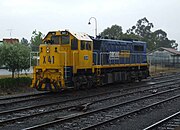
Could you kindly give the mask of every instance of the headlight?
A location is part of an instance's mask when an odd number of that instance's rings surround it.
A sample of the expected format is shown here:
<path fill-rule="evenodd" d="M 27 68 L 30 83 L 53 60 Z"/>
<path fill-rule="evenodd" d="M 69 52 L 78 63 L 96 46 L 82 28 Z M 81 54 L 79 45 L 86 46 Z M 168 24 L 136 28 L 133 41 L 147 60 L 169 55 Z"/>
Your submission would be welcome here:
<path fill-rule="evenodd" d="M 49 47 L 47 47 L 46 50 L 47 53 L 51 52 L 50 51 Z"/>

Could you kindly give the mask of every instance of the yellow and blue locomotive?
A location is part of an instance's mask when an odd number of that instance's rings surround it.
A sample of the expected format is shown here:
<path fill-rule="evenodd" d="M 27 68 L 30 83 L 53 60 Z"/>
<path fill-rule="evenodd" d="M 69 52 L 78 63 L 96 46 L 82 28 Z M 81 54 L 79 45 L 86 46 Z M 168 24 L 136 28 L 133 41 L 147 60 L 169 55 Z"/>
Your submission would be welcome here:
<path fill-rule="evenodd" d="M 77 33 L 66 30 L 64 31 L 53 31 L 48 33 L 43 40 L 43 42 L 39 48 L 39 65 L 34 67 L 33 72 L 33 79 L 32 86 L 38 90 L 57 91 L 70 88 L 76 88 L 89 87 L 111 83 L 123 81 L 129 81 L 145 79 L 149 76 L 149 72 L 146 53 L 146 43 L 141 41 L 126 41 L 122 40 L 102 39 L 94 39 L 90 37 L 84 33 Z"/>

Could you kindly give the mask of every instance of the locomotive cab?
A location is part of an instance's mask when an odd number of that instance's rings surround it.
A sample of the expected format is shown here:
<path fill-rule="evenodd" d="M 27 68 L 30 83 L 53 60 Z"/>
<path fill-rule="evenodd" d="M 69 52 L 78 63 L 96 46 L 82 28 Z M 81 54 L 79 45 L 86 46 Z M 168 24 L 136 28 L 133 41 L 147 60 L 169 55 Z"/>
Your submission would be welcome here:
<path fill-rule="evenodd" d="M 92 41 L 87 34 L 83 33 L 76 33 L 65 30 L 66 31 L 59 31 L 49 32 L 43 40 L 43 42 L 40 46 L 39 48 L 39 52 L 40 60 L 39 65 L 34 67 L 33 80 L 32 86 L 40 90 L 56 91 L 59 90 L 74 86 L 72 77 L 76 74 L 78 70 L 82 70 L 83 71 L 87 69 L 91 69 L 92 67 Z"/>

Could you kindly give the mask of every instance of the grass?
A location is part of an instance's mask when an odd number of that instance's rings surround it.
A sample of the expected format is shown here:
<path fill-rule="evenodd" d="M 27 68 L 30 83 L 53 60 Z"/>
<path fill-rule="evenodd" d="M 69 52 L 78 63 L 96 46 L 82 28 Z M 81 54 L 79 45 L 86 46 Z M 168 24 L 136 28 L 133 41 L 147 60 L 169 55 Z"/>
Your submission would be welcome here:
<path fill-rule="evenodd" d="M 32 74 L 20 74 L 19 77 L 24 77 L 28 77 L 32 78 Z M 11 78 L 13 76 L 11 75 L 0 75 L 0 79 L 5 78 Z M 15 78 L 17 78 L 18 76 L 19 75 L 15 75 Z"/>
<path fill-rule="evenodd" d="M 160 73 L 169 73 L 176 72 L 180 72 L 180 68 L 164 67 L 160 66 L 150 66 L 150 69 L 149 70 L 151 75 L 156 75 Z"/>
<path fill-rule="evenodd" d="M 32 80 L 30 77 L 23 77 L 11 79 L 13 78 L 9 77 L 11 78 L 4 77 L 6 78 L 1 78 L 0 81 L 0 95 L 14 94 L 21 93 L 30 92 L 34 90 L 28 86 L 32 85 L 31 84 Z"/>
<path fill-rule="evenodd" d="M 160 73 L 167 73 L 176 72 L 180 72 L 180 68 L 173 68 L 169 67 L 155 66 L 150 66 L 150 70 L 149 68 L 150 72 L 151 75 L 156 75 Z M 20 74 L 19 77 L 24 77 L 28 77 L 33 78 L 32 75 L 33 74 Z M 10 78 L 13 76 L 9 75 L 0 75 L 0 79 L 3 78 Z M 18 76 L 19 75 L 15 75 L 15 78 L 17 78 Z"/>

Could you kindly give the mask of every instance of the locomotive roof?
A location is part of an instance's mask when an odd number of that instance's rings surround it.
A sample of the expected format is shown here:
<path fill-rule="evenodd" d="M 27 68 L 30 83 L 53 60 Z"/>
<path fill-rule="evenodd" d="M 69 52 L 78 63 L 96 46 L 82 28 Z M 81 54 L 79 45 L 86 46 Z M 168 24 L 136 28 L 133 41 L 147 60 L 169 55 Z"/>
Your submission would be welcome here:
<path fill-rule="evenodd" d="M 93 41 L 92 40 L 86 33 L 78 32 L 73 32 L 69 31 L 69 33 L 70 33 L 79 40 L 89 41 Z"/>
<path fill-rule="evenodd" d="M 92 40 L 89 36 L 90 35 L 85 34 L 87 33 L 77 32 L 73 32 L 68 30 L 64 30 L 68 32 L 79 40 L 89 41 L 93 41 Z M 59 36 L 61 32 L 63 31 L 62 29 L 62 31 L 53 31 L 47 32 L 49 33 L 45 36 L 44 40 L 50 33 L 58 33 Z"/>
<path fill-rule="evenodd" d="M 142 44 L 146 44 L 146 42 L 142 41 L 128 40 L 122 40 L 108 39 L 93 39 L 95 40 L 104 41 L 118 43 L 133 43 Z"/>

